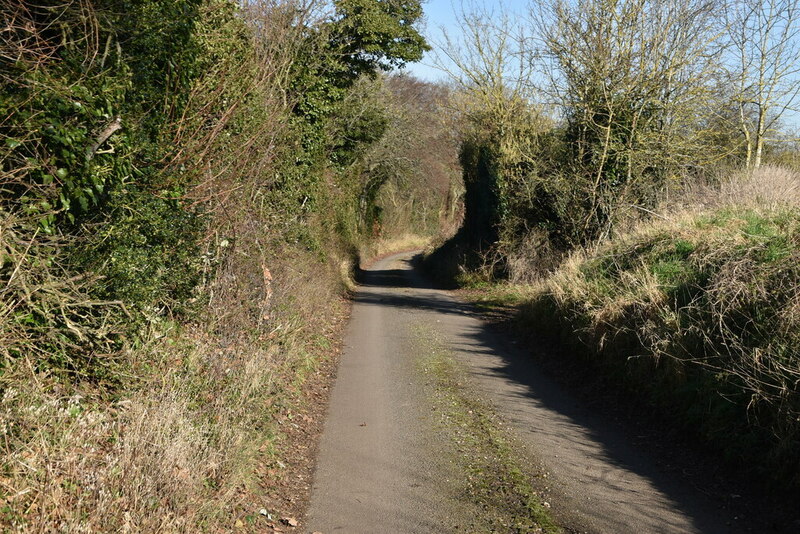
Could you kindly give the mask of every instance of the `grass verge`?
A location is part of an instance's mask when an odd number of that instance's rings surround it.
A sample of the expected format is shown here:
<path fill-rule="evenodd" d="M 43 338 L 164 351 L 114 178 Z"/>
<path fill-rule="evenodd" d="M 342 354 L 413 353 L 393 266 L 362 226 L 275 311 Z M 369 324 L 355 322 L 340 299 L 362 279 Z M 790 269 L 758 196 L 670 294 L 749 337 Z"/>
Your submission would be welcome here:
<path fill-rule="evenodd" d="M 419 370 L 433 381 L 434 387 L 431 395 L 441 428 L 454 446 L 454 460 L 459 472 L 464 474 L 460 498 L 473 504 L 479 512 L 469 529 L 473 532 L 554 533 L 562 532 L 550 515 L 547 504 L 531 483 L 532 475 L 516 457 L 513 439 L 503 427 L 503 422 L 490 406 L 470 393 L 467 377 L 447 351 L 436 342 L 432 332 L 420 325 L 417 339 L 427 340 L 418 352 L 423 355 L 418 362 Z"/>
<path fill-rule="evenodd" d="M 274 295 L 268 279 L 257 303 L 260 317 L 269 317 L 268 328 L 251 328 L 242 318 L 240 327 L 234 314 L 250 310 L 230 304 L 206 315 L 206 321 L 190 324 L 152 324 L 153 332 L 116 355 L 121 383 L 114 385 L 86 380 L 76 383 L 40 365 L 27 354 L 1 375 L 0 427 L 4 452 L 0 474 L 0 530 L 23 532 L 67 531 L 84 532 L 171 532 L 268 531 L 284 517 L 299 516 L 301 506 L 272 499 L 270 493 L 286 479 L 290 460 L 286 450 L 297 417 L 302 414 L 306 381 L 334 352 L 333 346 L 346 306 L 333 262 L 323 266 L 308 254 L 292 256 L 290 262 L 269 261 L 274 277 Z M 307 486 L 292 489 L 299 498 Z"/>
<path fill-rule="evenodd" d="M 668 221 L 660 221 L 641 226 L 589 252 L 578 253 L 535 289 L 533 297 L 520 307 L 519 321 L 529 329 L 553 337 L 606 370 L 624 388 L 668 415 L 698 439 L 715 447 L 723 458 L 750 471 L 758 477 L 795 490 L 800 483 L 800 462 L 796 453 L 800 444 L 800 366 L 798 308 L 800 301 L 800 213 L 793 209 L 766 210 L 723 208 L 701 214 L 693 213 Z"/>

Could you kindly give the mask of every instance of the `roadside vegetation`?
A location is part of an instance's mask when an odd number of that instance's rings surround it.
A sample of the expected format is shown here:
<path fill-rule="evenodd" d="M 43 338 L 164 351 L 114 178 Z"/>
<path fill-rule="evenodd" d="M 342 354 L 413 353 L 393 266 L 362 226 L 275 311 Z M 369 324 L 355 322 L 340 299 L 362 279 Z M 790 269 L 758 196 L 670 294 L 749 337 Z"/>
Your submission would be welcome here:
<path fill-rule="evenodd" d="M 800 105 L 800 14 L 796 2 L 777 0 L 683 3 L 582 0 L 575 2 L 532 2 L 529 17 L 491 14 L 470 4 L 460 15 L 461 36 L 448 35 L 438 47 L 440 63 L 452 76 L 464 183 L 464 224 L 453 237 L 439 242 L 425 260 L 428 269 L 447 286 L 485 288 L 477 299 L 516 307 L 519 329 L 532 339 L 553 339 L 595 372 L 606 374 L 632 401 L 662 413 L 732 464 L 779 488 L 800 488 L 798 408 L 800 404 L 800 353 L 797 348 L 798 256 L 798 148 L 789 113 Z"/>
<path fill-rule="evenodd" d="M 290 424 L 293 405 L 301 400 L 304 379 L 332 354 L 337 325 L 346 311 L 346 286 L 361 253 L 373 253 L 375 240 L 434 233 L 449 217 L 448 196 L 455 167 L 453 144 L 439 118 L 446 89 L 387 72 L 419 58 L 428 46 L 414 27 L 422 12 L 418 2 L 384 3 L 364 0 L 231 2 L 226 0 L 83 0 L 22 2 L 2 0 L 0 4 L 0 297 L 0 530 L 28 532 L 70 531 L 181 532 L 263 530 L 279 511 L 266 509 L 264 494 L 281 474 L 282 424 Z M 424 145 L 428 160 L 410 159 Z"/>
<path fill-rule="evenodd" d="M 604 369 L 639 401 L 675 418 L 678 424 L 696 438 L 711 443 L 730 462 L 744 465 L 761 479 L 797 488 L 800 471 L 797 454 L 800 443 L 800 413 L 797 306 L 800 301 L 800 274 L 798 270 L 800 175 L 779 168 L 762 167 L 757 173 L 737 177 L 715 190 L 703 190 L 699 207 L 668 210 L 669 218 L 644 221 L 595 247 L 571 254 L 554 273 L 528 288 L 517 319 L 532 337 L 546 338 L 580 354 L 592 368 Z"/>
<path fill-rule="evenodd" d="M 437 50 L 453 81 L 445 87 L 390 72 L 422 57 L 429 47 L 416 28 L 423 13 L 419 1 L 324 0 L 0 0 L 0 445 L 0 527 L 21 532 L 71 531 L 192 532 L 263 529 L 274 524 L 274 511 L 265 508 L 265 493 L 281 473 L 282 428 L 303 396 L 303 382 L 330 354 L 358 260 L 442 236 L 426 264 L 449 285 L 515 284 L 502 294 L 515 299 L 523 328 L 566 341 L 644 402 L 657 406 L 733 462 L 785 487 L 800 488 L 800 421 L 798 146 L 787 125 L 800 101 L 800 10 L 795 0 L 736 0 L 728 3 L 586 0 L 533 3 L 529 17 L 494 16 L 469 9 L 459 17 L 464 37 L 447 40 Z M 499 459 L 504 484 L 532 503 L 522 481 Z M 478 435 L 475 447 L 496 446 Z"/>

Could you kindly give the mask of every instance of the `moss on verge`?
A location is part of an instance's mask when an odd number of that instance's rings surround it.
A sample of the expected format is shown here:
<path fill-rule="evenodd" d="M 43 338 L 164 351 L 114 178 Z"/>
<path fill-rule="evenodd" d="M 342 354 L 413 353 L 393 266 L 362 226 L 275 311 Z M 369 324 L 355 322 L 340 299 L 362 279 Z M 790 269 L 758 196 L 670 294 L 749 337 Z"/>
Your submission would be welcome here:
<path fill-rule="evenodd" d="M 434 387 L 431 393 L 431 399 L 439 416 L 439 423 L 454 447 L 454 461 L 463 477 L 460 497 L 474 504 L 479 511 L 469 529 L 474 532 L 542 533 L 557 533 L 562 532 L 551 516 L 541 496 L 531 484 L 531 478 L 536 475 L 529 473 L 516 456 L 513 439 L 502 426 L 502 421 L 489 405 L 477 398 L 470 392 L 467 377 L 449 353 L 435 341 L 435 337 L 424 326 L 419 326 L 417 338 L 426 340 L 426 345 L 420 347 L 418 365 L 421 372 L 431 379 Z"/>

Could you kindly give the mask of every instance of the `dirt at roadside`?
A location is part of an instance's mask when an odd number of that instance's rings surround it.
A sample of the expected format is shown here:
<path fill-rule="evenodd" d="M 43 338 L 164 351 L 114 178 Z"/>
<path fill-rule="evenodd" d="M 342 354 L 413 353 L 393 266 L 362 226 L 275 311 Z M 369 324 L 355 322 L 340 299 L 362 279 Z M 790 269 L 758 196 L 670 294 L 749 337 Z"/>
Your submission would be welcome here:
<path fill-rule="evenodd" d="M 280 413 L 278 420 L 281 437 L 278 449 L 279 461 L 269 463 L 260 474 L 261 484 L 264 492 L 263 501 L 257 504 L 269 515 L 259 522 L 259 532 L 305 532 L 304 517 L 309 502 L 312 480 L 320 437 L 323 429 L 331 388 L 334 382 L 342 348 L 343 331 L 348 321 L 351 305 L 348 300 L 340 306 L 340 312 L 326 333 L 326 337 L 332 344 L 313 372 L 309 374 L 297 392 L 298 396 L 293 403 L 293 407 Z"/>

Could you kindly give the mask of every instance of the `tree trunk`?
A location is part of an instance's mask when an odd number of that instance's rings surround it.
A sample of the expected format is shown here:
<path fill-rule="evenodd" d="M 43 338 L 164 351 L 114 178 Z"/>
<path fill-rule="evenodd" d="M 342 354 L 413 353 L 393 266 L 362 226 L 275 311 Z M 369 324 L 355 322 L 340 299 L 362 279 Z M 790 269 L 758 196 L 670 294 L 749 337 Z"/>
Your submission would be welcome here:
<path fill-rule="evenodd" d="M 753 145 L 750 131 L 745 117 L 744 104 L 740 102 L 740 123 L 743 135 L 745 139 L 746 145 L 746 168 L 749 169 L 751 168 L 752 159 Z"/>
<path fill-rule="evenodd" d="M 759 112 L 756 136 L 756 141 L 755 154 L 752 167 L 754 171 L 760 167 L 762 160 L 765 133 L 765 115 L 764 111 L 760 109 Z"/>

